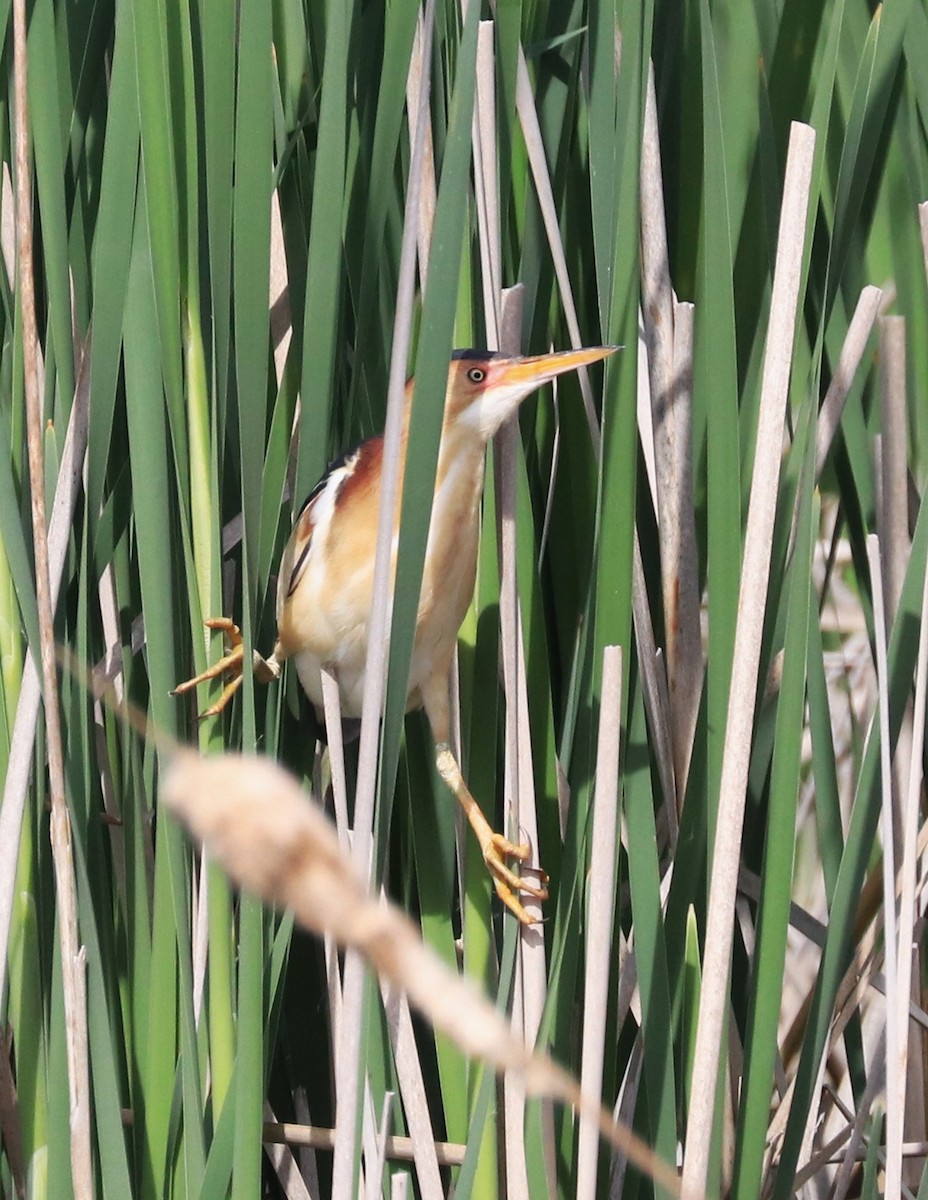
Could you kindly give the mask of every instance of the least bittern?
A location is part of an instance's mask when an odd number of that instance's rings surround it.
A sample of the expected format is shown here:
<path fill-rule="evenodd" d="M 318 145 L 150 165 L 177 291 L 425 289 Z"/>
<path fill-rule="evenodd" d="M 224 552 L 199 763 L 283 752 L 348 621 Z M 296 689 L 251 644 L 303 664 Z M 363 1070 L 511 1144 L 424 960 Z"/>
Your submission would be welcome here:
<path fill-rule="evenodd" d="M 499 896 L 522 923 L 532 922 L 517 893 L 545 899 L 547 876 L 538 868 L 527 868 L 538 881 L 516 875 L 506 860 L 526 863 L 531 849 L 494 832 L 467 786 L 450 747 L 450 673 L 458 631 L 471 600 L 475 582 L 480 505 L 487 443 L 527 396 L 556 376 L 607 357 L 615 348 L 599 347 L 531 357 L 512 357 L 476 350 L 455 351 L 449 370 L 433 502 L 410 671 L 407 712 L 424 706 L 435 741 L 437 770 L 461 804 L 476 835 Z M 361 716 L 383 463 L 383 437 L 371 437 L 331 465 L 301 508 L 280 564 L 276 609 L 278 638 L 270 659 L 255 655 L 255 674 L 263 683 L 278 678 L 282 661 L 292 657 L 302 687 L 320 714 L 323 703 L 321 669 L 324 665 L 338 682 L 343 717 Z M 239 629 L 225 618 L 206 622 L 227 635 L 231 651 L 212 668 L 176 688 L 179 693 L 220 675 L 232 676 L 219 701 L 203 713 L 204 717 L 221 712 L 241 683 L 244 653 Z M 414 380 L 408 381 L 400 469 L 402 475 Z"/>

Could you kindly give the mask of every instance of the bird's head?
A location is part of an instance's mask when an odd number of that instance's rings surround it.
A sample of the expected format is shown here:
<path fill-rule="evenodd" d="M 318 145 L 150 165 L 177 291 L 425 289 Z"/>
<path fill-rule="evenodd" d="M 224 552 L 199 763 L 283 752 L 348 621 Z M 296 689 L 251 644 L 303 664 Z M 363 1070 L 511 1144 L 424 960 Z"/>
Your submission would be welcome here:
<path fill-rule="evenodd" d="M 454 352 L 449 370 L 445 407 L 445 425 L 467 428 L 487 442 L 517 409 L 523 400 L 544 384 L 557 376 L 603 359 L 613 353 L 619 347 L 609 346 L 566 351 L 530 357 L 511 357 L 483 350 L 459 350 Z"/>

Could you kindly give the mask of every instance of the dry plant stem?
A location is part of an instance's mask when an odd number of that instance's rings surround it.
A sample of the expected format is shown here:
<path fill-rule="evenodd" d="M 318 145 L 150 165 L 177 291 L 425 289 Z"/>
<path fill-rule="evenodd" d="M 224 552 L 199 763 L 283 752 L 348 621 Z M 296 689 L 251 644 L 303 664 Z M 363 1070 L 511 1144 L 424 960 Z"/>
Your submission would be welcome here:
<path fill-rule="evenodd" d="M 518 414 L 505 423 L 494 439 L 494 485 L 496 498 L 498 558 L 500 573 L 500 647 L 505 704 L 504 807 L 506 818 L 503 831 L 511 833 L 515 841 L 522 841 L 521 822 L 523 793 L 520 756 L 520 733 L 518 715 L 518 635 L 519 606 L 516 555 L 516 459 L 519 431 Z M 507 1151 L 504 1166 L 507 1192 L 515 1200 L 528 1200 L 529 1189 L 523 1137 L 525 1102 L 524 1088 L 517 1073 L 505 1076 L 503 1096 L 503 1126 Z M 489 344 L 506 353 L 519 354 L 522 304 L 522 286 L 507 290 L 499 310 L 499 328 L 491 329 L 491 309 L 487 309 L 487 336 L 495 339 Z M 509 1021 L 515 1037 L 526 1038 L 522 991 L 523 973 L 522 953 L 517 953 L 512 1004 Z M 536 900 L 528 907 L 531 916 L 541 913 Z M 489 236 L 498 235 L 498 227 L 485 230 Z M 531 770 L 524 782 L 532 788 Z M 481 227 L 481 246 L 487 240 Z M 482 261 L 489 256 L 481 250 Z M 487 286 L 484 266 L 484 292 Z"/>
<path fill-rule="evenodd" d="M 336 827 L 343 850 L 350 854 L 351 846 L 343 736 L 340 703 L 340 694 L 337 680 L 328 668 L 323 667 L 321 672 L 323 699 L 323 708 L 328 748 Z"/>
<path fill-rule="evenodd" d="M 918 209 L 919 223 L 926 273 L 928 275 L 928 201 L 919 204 Z"/>
<path fill-rule="evenodd" d="M 494 22 L 480 21 L 478 27 L 478 38 L 476 64 L 476 90 L 472 124 L 473 156 L 483 298 L 486 317 L 487 347 L 492 350 L 504 348 L 500 344 L 501 308 L 501 257 L 497 167 L 494 38 Z M 521 347 L 517 344 L 512 352 L 518 354 Z"/>
<path fill-rule="evenodd" d="M 853 989 L 856 980 L 861 976 L 866 955 L 862 951 L 862 939 L 868 936 L 871 945 L 882 924 L 882 860 L 872 867 L 862 890 L 854 925 L 853 937 L 857 947 L 854 958 L 843 979 L 838 991 L 837 1008 L 841 1002 L 840 998 Z M 813 996 L 812 989 L 806 995 L 783 1041 L 782 1056 L 785 1064 L 792 1062 L 799 1050 L 803 1039 Z M 919 830 L 915 852 L 916 859 L 920 864 L 928 852 L 928 821 Z M 844 1027 L 836 1024 L 832 1029 L 832 1044 Z M 909 1016 L 917 1020 L 920 1010 L 910 1003 Z M 897 896 L 902 893 L 903 881 L 900 873 L 896 883 Z M 925 894 L 925 880 L 919 885 L 919 897 Z M 823 943 L 823 938 L 812 938 Z"/>
<path fill-rule="evenodd" d="M 520 44 L 518 51 L 518 63 L 516 97 L 516 108 L 525 142 L 539 205 L 551 253 L 572 348 L 579 349 L 583 344 L 559 224 L 559 218 L 547 165 L 545 146 L 541 131 L 523 49 Z M 596 457 L 599 458 L 601 435 L 587 368 L 580 368 L 578 374 L 585 410 Z"/>
<path fill-rule="evenodd" d="M 797 1173 L 794 1184 L 796 1191 L 807 1183 L 823 1168 L 830 1165 L 838 1165 L 843 1162 L 846 1156 L 837 1157 L 836 1151 L 848 1141 L 853 1127 L 849 1125 L 825 1145 L 808 1164 Z M 902 1149 L 904 1159 L 917 1161 L 922 1168 L 928 1156 L 928 1142 L 924 1141 L 904 1142 Z M 869 1147 L 859 1147 L 854 1160 L 861 1164 L 869 1154 Z M 836 1200 L 835 1196 L 830 1193 L 829 1200 Z M 912 1195 L 911 1191 L 904 1191 L 903 1195 Z"/>
<path fill-rule="evenodd" d="M 760 654 L 779 477 L 779 472 L 769 466 L 780 462 L 804 244 L 815 135 L 810 127 L 794 123 L 791 128 L 763 374 L 757 441 L 746 534 L 712 867 L 699 1009 L 681 1191 L 686 1200 L 695 1200 L 705 1192 L 728 993 L 733 921 Z"/>
<path fill-rule="evenodd" d="M 881 524 L 878 528 L 883 555 L 884 593 L 887 617 L 886 637 L 895 619 L 910 552 L 908 509 L 906 345 L 906 320 L 900 316 L 887 316 L 880 319 L 881 480 L 882 484 Z M 897 1167 L 901 1171 L 901 1146 L 904 1136 L 919 1137 L 925 1129 L 924 1084 L 921 1057 L 908 1058 L 901 1049 L 904 1030 L 897 1025 L 898 1044 L 890 1048 L 887 1064 L 887 1089 L 898 1096 L 899 1123 L 888 1122 L 887 1144 L 888 1170 L 894 1181 Z M 908 765 L 912 760 L 913 724 L 911 701 L 905 709 L 893 757 L 891 804 L 894 841 L 897 851 L 892 874 L 897 872 L 903 856 L 902 799 L 908 787 Z M 910 972 L 905 973 L 906 995 L 893 996 L 894 990 L 901 985 L 897 970 L 891 971 L 887 962 L 887 1002 L 901 1015 L 910 994 Z M 899 924 L 899 946 L 894 948 L 897 967 L 901 967 L 900 954 L 911 960 L 911 927 L 907 931 Z M 903 1060 L 906 1068 L 899 1079 L 895 1073 Z M 902 1182 L 919 1184 L 911 1178 Z M 904 1015 L 898 1018 L 907 1026 Z"/>
<path fill-rule="evenodd" d="M 127 899 L 125 839 L 121 818 L 121 809 L 108 752 L 103 703 L 95 698 L 94 705 L 94 741 L 104 807 L 108 819 L 109 839 L 115 880 L 121 902 L 125 906 Z M 106 563 L 101 573 L 97 589 L 98 600 L 105 645 L 113 648 L 107 655 L 106 669 L 113 672 L 113 693 L 117 707 L 122 704 L 124 696 L 124 683 L 122 675 L 122 648 L 119 635 L 119 621 L 114 568 L 112 563 Z M 50 531 L 50 559 L 54 561 L 55 513 L 54 507 Z M 52 565 L 52 593 L 56 599 L 58 590 Z M 150 844 L 148 839 L 144 839 L 147 849 Z"/>
<path fill-rule="evenodd" d="M 903 930 L 896 934 L 895 880 L 903 849 L 899 799 L 904 787 L 903 768 L 911 759 L 912 731 L 911 708 L 907 707 L 897 742 L 894 761 L 888 738 L 885 644 L 898 608 L 909 552 L 907 492 L 905 341 L 905 319 L 898 316 L 880 318 L 880 399 L 881 405 L 879 539 L 868 539 L 874 600 L 880 709 L 881 765 L 883 772 L 882 817 L 887 1031 L 886 1055 L 887 1119 L 887 1195 L 900 1194 L 902 1183 L 902 1146 L 906 1105 L 906 1076 L 898 1071 L 903 1058 L 901 1022 L 908 1025 L 900 994 L 899 959 Z M 911 933 L 905 936 L 905 956 L 911 959 Z M 877 595 L 879 573 L 882 577 L 882 597 Z M 908 973 L 905 1000 L 909 997 Z"/>
<path fill-rule="evenodd" d="M 504 691 L 506 704 L 506 775 L 507 781 L 506 808 L 515 841 L 522 838 L 523 818 L 530 814 L 523 812 L 523 800 L 534 802 L 534 782 L 532 777 L 530 747 L 523 747 L 520 738 L 519 703 L 519 682 L 525 666 L 520 660 L 518 626 L 520 621 L 516 556 L 516 459 L 519 434 L 517 416 L 506 423 L 496 436 L 494 462 L 498 520 L 497 534 L 500 571 L 500 628 Z M 505 291 L 502 301 L 499 347 L 505 353 L 518 354 L 523 292 L 521 285 Z M 529 820 L 534 824 L 534 812 Z M 532 828 L 529 838 L 536 833 Z"/>
<path fill-rule="evenodd" d="M 37 381 L 38 341 L 34 293 L 31 167 L 28 150 L 26 0 L 13 0 L 17 222 L 17 262 L 23 323 L 23 345 L 30 486 L 42 671 L 42 690 L 46 724 L 51 807 L 50 834 L 54 865 L 66 1029 L 70 1117 L 70 1154 L 73 1190 L 76 1200 L 89 1200 L 93 1190 L 90 1133 L 85 961 L 79 942 L 70 821 L 67 808 L 58 691 L 45 504 L 41 401 Z"/>
<path fill-rule="evenodd" d="M 906 932 L 905 953 L 905 969 L 910 975 L 909 993 L 920 1004 L 924 1004 L 922 982 L 922 938 L 913 946 L 911 933 L 917 909 L 923 910 L 921 901 L 911 897 L 911 888 L 919 894 L 925 883 L 925 869 L 920 864 L 922 830 L 914 840 L 910 829 L 918 825 L 922 795 L 925 783 L 922 766 L 924 749 L 926 696 L 928 688 L 928 575 L 926 573 L 921 612 L 921 624 L 913 722 L 913 742 L 910 753 L 910 772 L 904 801 L 903 820 L 904 842 L 902 871 L 902 895 L 900 905 L 900 929 Z M 923 1035 L 918 1036 L 913 1054 L 908 1053 L 909 1026 L 907 1021 L 903 1028 L 902 1048 L 907 1057 L 907 1086 L 919 1105 L 918 1120 L 910 1124 L 910 1115 L 907 1111 L 906 1133 L 923 1140 L 928 1124 L 928 1055 Z M 928 275 L 928 206 L 921 204 L 918 211 L 926 271 Z M 919 1086 L 913 1086 L 913 1076 L 917 1076 Z M 914 848 L 914 861 L 909 861 Z"/>
<path fill-rule="evenodd" d="M 820 409 L 817 427 L 816 444 L 816 480 L 820 477 L 822 471 L 840 422 L 846 400 L 867 344 L 874 323 L 877 317 L 883 293 L 879 288 L 868 286 L 863 289 L 852 317 L 832 380 Z"/>
<path fill-rule="evenodd" d="M 909 550 L 907 490 L 905 343 L 905 318 L 897 316 L 880 318 L 880 360 L 882 517 L 884 526 L 880 533 L 886 609 L 890 623 L 894 619 L 901 593 Z"/>
<path fill-rule="evenodd" d="M 387 412 L 384 433 L 384 462 L 373 587 L 374 602 L 372 607 L 365 674 L 355 818 L 354 861 L 364 864 L 369 857 L 376 779 L 378 739 L 392 616 L 391 552 L 395 513 L 399 500 L 399 463 L 402 435 L 406 367 L 411 336 L 415 283 L 416 242 L 426 123 L 430 88 L 428 72 L 423 72 L 417 106 L 417 126 L 411 161 L 402 240 L 396 315 L 389 376 Z M 434 0 L 428 0 L 422 62 L 429 62 L 434 21 Z"/>
<path fill-rule="evenodd" d="M 327 668 L 323 667 L 321 673 L 323 700 L 323 713 L 328 743 L 329 762 L 334 803 L 336 831 L 342 851 L 347 857 L 351 856 L 351 831 L 349 823 L 343 747 L 340 696 L 337 680 Z M 343 1069 L 342 1056 L 353 1052 L 359 1048 L 352 1042 L 346 1043 L 342 1041 L 344 996 L 342 989 L 342 976 L 337 944 L 329 934 L 324 939 L 324 957 L 329 1005 L 333 1075 L 337 1103 L 342 1094 L 348 1072 Z"/>
<path fill-rule="evenodd" d="M 675 485 L 681 534 L 676 545 L 678 560 L 679 596 L 672 610 L 676 617 L 676 661 L 673 668 L 670 700 L 674 742 L 676 787 L 678 808 L 682 809 L 699 712 L 704 673 L 693 490 L 692 436 L 692 405 L 695 309 L 692 303 L 674 302 L 673 408 L 675 463 Z"/>
<path fill-rule="evenodd" d="M 676 1173 L 626 1127 L 617 1125 L 596 1099 L 585 1094 L 571 1075 L 512 1035 L 504 1015 L 469 981 L 447 967 L 423 942 L 413 923 L 397 908 L 373 900 L 355 865 L 344 858 L 332 825 L 291 776 L 267 759 L 229 754 L 205 758 L 180 750 L 163 776 L 161 797 L 237 883 L 265 901 L 292 909 L 296 919 L 311 932 L 331 934 L 341 945 L 361 954 L 382 977 L 406 992 L 412 1005 L 471 1057 L 481 1059 L 497 1072 L 520 1071 L 528 1093 L 568 1104 L 594 1119 L 602 1135 L 673 1195 L 679 1193 Z"/>
<path fill-rule="evenodd" d="M 41 681 L 36 659 L 31 654 L 25 658 L 21 687 L 13 728 L 10 753 L 0 806 L 0 996 L 4 994 L 9 939 L 22 818 L 33 761 L 33 752 L 41 695 Z M 87 443 L 89 388 L 89 336 L 83 353 L 59 470 L 48 540 L 51 593 L 53 604 L 57 604 Z"/>
<path fill-rule="evenodd" d="M 873 596 L 879 706 L 877 717 L 879 723 L 881 777 L 881 833 L 883 845 L 883 915 L 885 932 L 884 951 L 887 992 L 885 1005 L 886 1017 L 885 1043 L 886 1081 L 890 1084 L 889 1067 L 897 1064 L 899 1039 L 896 990 L 898 982 L 896 969 L 897 947 L 896 929 L 895 848 L 893 791 L 887 678 L 887 618 L 885 598 L 889 587 L 883 575 L 880 541 L 872 534 L 867 537 L 867 550 Z M 895 1087 L 890 1087 L 887 1093 L 887 1146 L 902 1145 L 902 1110 Z M 894 1177 L 894 1166 L 902 1166 L 893 1153 L 888 1165 L 887 1186 L 889 1195 L 900 1194 L 901 1180 Z"/>
<path fill-rule="evenodd" d="M 856 1110 L 845 1155 L 834 1180 L 831 1194 L 832 1200 L 844 1200 L 848 1193 L 867 1121 L 886 1081 L 884 1069 L 887 1047 L 886 1030 L 881 1028 L 867 1070 L 867 1084 Z M 902 1196 L 901 1183 L 897 1181 L 898 1185 L 895 1191 L 890 1190 L 890 1171 L 887 1170 L 884 1196 Z"/>
<path fill-rule="evenodd" d="M 844 1159 L 835 1157 L 840 1148 L 845 1145 L 852 1132 L 852 1125 L 846 1125 L 838 1134 L 829 1140 L 795 1175 L 794 1186 L 797 1191 L 812 1179 L 824 1167 L 831 1163 L 836 1164 L 840 1163 Z"/>
<path fill-rule="evenodd" d="M 677 811 L 682 809 L 703 673 L 696 552 L 696 535 L 692 491 L 690 390 L 686 382 L 692 377 L 686 354 L 677 355 L 674 299 L 670 279 L 653 66 L 649 67 L 640 170 L 642 289 L 642 313 L 646 337 L 651 396 L 664 618 L 666 633 L 666 660 Z M 690 321 L 689 334 L 690 357 L 692 344 Z"/>
<path fill-rule="evenodd" d="M 908 508 L 907 431 L 905 320 L 897 315 L 879 319 L 881 436 L 877 439 L 879 459 L 878 477 L 880 481 L 877 528 L 880 542 L 887 638 L 895 619 L 909 557 Z M 894 842 L 901 848 L 901 835 L 899 799 L 905 786 L 904 767 L 910 760 L 912 736 L 911 706 L 907 703 L 893 756 L 892 807 Z"/>
<path fill-rule="evenodd" d="M 646 117 L 641 166 L 642 210 L 642 305 L 639 322 L 646 329 L 646 337 L 639 332 L 637 387 L 638 421 L 654 506 L 658 514 L 662 540 L 661 563 L 666 586 L 668 570 L 673 570 L 665 556 L 663 526 L 669 512 L 663 502 L 663 494 L 676 488 L 676 464 L 669 462 L 667 437 L 657 445 L 654 440 L 669 403 L 670 378 L 673 368 L 673 299 L 670 287 L 656 129 L 649 131 Z M 636 525 L 633 552 L 632 606 L 646 711 L 653 738 L 670 841 L 675 844 L 677 835 L 679 786 L 675 780 L 674 739 L 666 662 L 657 652 L 638 533 Z M 679 511 L 674 519 L 677 525 L 682 518 Z M 693 606 L 698 622 L 698 602 Z M 670 422 L 664 421 L 664 434 Z"/>
<path fill-rule="evenodd" d="M 854 957 L 837 990 L 834 1008 L 836 1015 L 833 1019 L 828 1041 L 823 1050 L 818 1077 L 823 1077 L 826 1060 L 842 1036 L 850 1017 L 858 1012 L 867 989 L 877 984 L 874 950 L 880 931 L 881 913 L 882 864 L 878 863 L 872 870 L 864 888 L 853 934 L 855 945 Z M 806 997 L 783 1042 L 782 1056 L 788 1066 L 798 1052 L 807 1022 L 812 993 Z M 780 1105 L 768 1134 L 769 1141 L 781 1137 L 788 1118 L 793 1086 L 791 1082 L 789 1090 Z M 928 851 L 928 821 L 919 832 L 915 857 L 920 861 Z M 908 1010 L 910 1018 L 919 1019 L 920 1010 L 910 1003 Z M 897 880 L 897 894 L 902 893 L 902 875 Z"/>
<path fill-rule="evenodd" d="M 293 1146 L 302 1146 L 323 1150 L 333 1150 L 336 1130 L 317 1126 L 271 1121 L 265 1121 L 262 1140 L 266 1143 L 281 1143 Z M 410 1161 L 415 1159 L 418 1148 L 414 1137 L 392 1135 L 386 1138 L 386 1157 L 391 1160 Z M 458 1166 L 463 1163 L 467 1147 L 463 1144 L 443 1142 L 429 1142 L 439 1166 Z M 439 1200 L 444 1196 L 441 1190 L 438 1194 Z"/>
<path fill-rule="evenodd" d="M 389 987 L 381 981 L 381 992 L 403 1104 L 403 1110 L 410 1135 L 410 1156 L 414 1160 L 422 1200 L 443 1200 L 444 1195 L 439 1168 L 442 1160 L 438 1152 L 439 1146 L 434 1141 L 423 1076 L 407 998 L 400 990 Z M 387 1155 L 391 1155 L 388 1138 Z"/>
<path fill-rule="evenodd" d="M 429 70 L 422 71 L 416 107 L 416 132 L 413 144 L 405 211 L 385 427 L 380 510 L 374 568 L 373 597 L 365 672 L 354 825 L 353 856 L 365 880 L 369 880 L 380 724 L 392 615 L 392 548 L 394 516 L 399 497 L 398 481 L 404 405 L 404 389 L 414 301 L 417 236 L 430 85 Z M 356 953 L 346 955 L 343 983 L 345 1000 L 342 1025 L 343 1048 L 339 1047 L 340 1072 L 344 1072 L 343 1104 L 340 1098 L 333 1177 L 334 1200 L 347 1200 L 354 1192 L 354 1172 L 360 1062 L 360 1037 L 363 1008 L 363 965 Z M 427 0 L 422 61 L 429 64 L 435 11 L 434 0 Z"/>
<path fill-rule="evenodd" d="M 516 660 L 518 667 L 517 685 L 519 772 L 522 789 L 520 808 L 520 836 L 525 836 L 533 846 L 538 846 L 539 840 L 526 674 L 526 663 L 521 610 L 517 610 L 516 633 L 517 637 Z M 523 1029 L 526 1040 L 532 1045 L 537 1040 L 547 1000 L 547 970 L 544 938 L 540 930 L 522 926 L 517 963 L 519 974 L 518 984 L 523 1008 Z M 556 1169 L 553 1126 L 544 1125 L 545 1135 L 543 1145 L 551 1190 L 556 1191 Z M 543 1111 L 543 1123 L 548 1122 L 552 1117 L 550 1106 Z"/>
<path fill-rule="evenodd" d="M 666 687 L 661 677 L 664 668 L 657 650 L 651 615 L 637 525 L 634 532 L 633 557 L 632 598 L 633 614 L 646 711 L 653 739 L 671 845 L 675 845 L 679 826 L 674 778 L 673 750 Z"/>
<path fill-rule="evenodd" d="M 288 276 L 278 190 L 274 188 L 271 193 L 271 230 L 270 253 L 269 294 L 271 337 L 274 351 L 275 375 L 278 389 L 280 388 L 292 338 L 292 322 L 289 298 Z"/>
<path fill-rule="evenodd" d="M 422 291 L 426 290 L 428 267 L 437 198 L 432 132 L 430 114 L 426 108 L 417 234 L 418 242 L 419 272 Z M 422 89 L 423 61 L 427 22 L 431 28 L 431 19 L 419 10 L 409 67 L 406 92 L 410 144 L 415 144 L 418 124 L 421 115 L 420 100 Z"/>
<path fill-rule="evenodd" d="M 618 1099 L 614 1108 L 614 1117 L 617 1123 L 628 1125 L 633 1123 L 637 1104 L 643 1064 L 643 1042 L 640 1029 L 631 1050 L 624 1076 L 620 1085 Z M 612 1154 L 612 1174 L 609 1194 L 610 1200 L 622 1200 L 628 1163 L 627 1157 L 619 1151 Z"/>
<path fill-rule="evenodd" d="M 887 1071 L 887 1085 L 897 1089 L 897 1097 L 904 1113 L 903 1136 L 912 1116 L 917 1116 L 919 1125 L 924 1128 L 923 1090 L 913 1086 L 911 1078 L 913 1068 L 920 1080 L 922 1063 L 916 1044 L 916 1054 L 909 1055 L 910 1015 L 913 990 L 919 999 L 920 981 L 916 966 L 918 947 L 913 941 L 918 883 L 918 824 L 923 775 L 922 766 L 928 685 L 928 572 L 926 572 L 922 601 L 909 774 L 903 798 L 902 829 L 901 895 L 899 903 L 899 923 L 897 1019 L 899 1023 L 898 1059 L 895 1068 Z M 910 1115 L 907 1097 L 920 1104 L 920 1111 Z M 894 1148 L 901 1161 L 903 1156 L 902 1144 Z M 892 1153 L 893 1147 L 887 1144 L 887 1156 Z"/>
<path fill-rule="evenodd" d="M 500 617 L 506 720 L 506 801 L 515 840 L 525 841 L 537 850 L 539 840 L 523 632 L 517 570 L 517 466 L 520 438 L 517 415 L 497 434 L 496 477 L 497 510 L 501 523 L 498 531 L 501 580 Z M 547 970 L 544 938 L 539 929 L 521 926 L 516 960 L 512 1017 L 513 1031 L 531 1045 L 538 1036 L 547 996 Z M 530 1194 L 524 1152 L 524 1089 L 519 1078 L 508 1078 L 505 1091 L 505 1127 L 508 1151 L 506 1155 L 512 1200 Z M 500 346 L 504 353 L 519 354 L 522 323 L 523 289 L 521 283 L 502 292 Z M 541 1116 L 544 1134 L 542 1142 L 549 1187 L 554 1190 L 556 1169 L 551 1109 L 545 1105 Z M 542 904 L 529 896 L 525 902 L 530 913 L 542 918 Z"/>
<path fill-rule="evenodd" d="M 875 977 L 878 963 L 877 944 L 877 931 L 871 927 L 862 934 L 855 950 L 854 961 L 842 980 L 833 1005 L 833 1016 L 827 1042 L 823 1045 L 819 1060 L 812 1094 L 820 1095 L 825 1085 L 825 1077 L 828 1060 L 852 1018 L 859 1016 L 866 994 Z M 818 1124 L 818 1111 L 814 1106 L 809 1111 L 798 1161 L 804 1161 L 811 1157 Z M 788 1117 L 793 1095 L 795 1082 L 795 1077 L 771 1126 L 771 1134 L 775 1126 L 781 1137 Z M 874 1059 L 878 1066 L 879 1079 L 876 1085 L 879 1089 L 886 1075 L 883 1069 L 885 1054 L 882 1050 Z"/>
<path fill-rule="evenodd" d="M 264 1136 L 265 1150 L 278 1178 L 284 1195 L 290 1200 L 312 1200 L 311 1194 L 304 1181 L 291 1148 L 286 1140 L 270 1139 Z M 270 1104 L 265 1101 L 264 1107 L 265 1131 L 276 1122 Z"/>
<path fill-rule="evenodd" d="M 368 1080 L 365 1086 L 364 1131 L 366 1191 L 366 1200 L 375 1200 L 382 1195 L 383 1172 L 385 1165 L 385 1145 L 392 1101 L 395 1094 L 389 1091 L 385 1092 L 380 1122 L 376 1123 L 376 1116 L 372 1091 Z"/>
<path fill-rule="evenodd" d="M 587 908 L 583 1024 L 580 1082 L 585 1094 L 601 1095 L 605 1046 L 603 1031 L 606 1027 L 609 976 L 612 954 L 618 812 L 620 736 L 622 697 L 622 649 L 617 646 L 606 646 L 603 653 L 593 818 Z M 594 1200 L 597 1190 L 598 1128 L 585 1114 L 580 1120 L 577 1156 L 576 1200 Z"/>

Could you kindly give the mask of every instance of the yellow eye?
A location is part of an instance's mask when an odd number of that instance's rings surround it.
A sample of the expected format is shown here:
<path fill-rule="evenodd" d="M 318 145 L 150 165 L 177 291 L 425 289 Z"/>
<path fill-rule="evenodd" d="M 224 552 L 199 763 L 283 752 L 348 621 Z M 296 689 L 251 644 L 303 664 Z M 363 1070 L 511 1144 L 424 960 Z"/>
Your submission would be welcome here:
<path fill-rule="evenodd" d="M 477 367 L 473 367 L 467 371 L 467 377 L 472 383 L 477 384 L 482 383 L 486 376 L 486 372 L 482 369 Z"/>

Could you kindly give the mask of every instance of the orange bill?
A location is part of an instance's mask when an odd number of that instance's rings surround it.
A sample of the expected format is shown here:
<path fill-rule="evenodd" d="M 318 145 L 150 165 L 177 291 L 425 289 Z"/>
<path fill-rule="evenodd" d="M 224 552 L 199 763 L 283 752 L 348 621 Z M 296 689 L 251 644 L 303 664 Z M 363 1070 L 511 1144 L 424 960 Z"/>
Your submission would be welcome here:
<path fill-rule="evenodd" d="M 498 382 L 505 385 L 534 384 L 538 386 L 563 373 L 587 366 L 606 358 L 618 350 L 619 346 L 602 346 L 550 353 L 543 355 L 513 358 L 507 363 L 499 365 L 503 368 L 498 377 Z"/>

